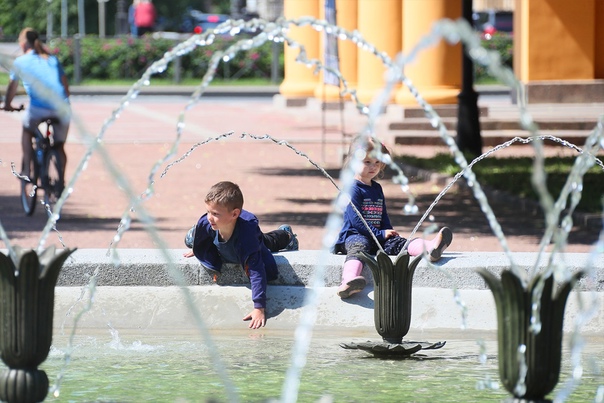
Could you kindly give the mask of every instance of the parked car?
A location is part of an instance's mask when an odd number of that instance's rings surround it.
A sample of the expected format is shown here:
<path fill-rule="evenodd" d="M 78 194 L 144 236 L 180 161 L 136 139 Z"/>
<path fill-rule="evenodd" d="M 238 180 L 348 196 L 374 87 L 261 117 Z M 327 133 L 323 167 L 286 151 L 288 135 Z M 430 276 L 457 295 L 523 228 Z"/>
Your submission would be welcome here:
<path fill-rule="evenodd" d="M 473 12 L 473 21 L 475 29 L 482 34 L 483 38 L 489 40 L 497 31 L 511 35 L 513 34 L 513 11 L 488 10 Z"/>
<path fill-rule="evenodd" d="M 230 16 L 222 14 L 212 14 L 204 13 L 200 11 L 189 8 L 183 17 L 179 27 L 178 28 L 180 32 L 191 33 L 201 33 L 205 32 L 209 29 L 213 29 L 230 18 Z"/>

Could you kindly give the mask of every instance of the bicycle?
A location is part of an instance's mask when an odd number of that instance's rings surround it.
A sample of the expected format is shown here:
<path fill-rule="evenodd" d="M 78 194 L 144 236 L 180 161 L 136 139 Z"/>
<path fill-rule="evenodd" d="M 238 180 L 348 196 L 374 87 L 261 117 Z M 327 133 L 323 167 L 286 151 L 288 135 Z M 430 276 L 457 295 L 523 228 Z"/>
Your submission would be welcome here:
<path fill-rule="evenodd" d="M 64 186 L 63 169 L 59 152 L 54 146 L 54 140 L 53 136 L 54 130 L 53 125 L 59 121 L 55 118 L 49 118 L 42 121 L 39 126 L 35 128 L 34 134 L 32 138 L 33 154 L 33 158 L 29 161 L 29 170 L 30 174 L 29 178 L 21 178 L 21 198 L 23 210 L 27 216 L 31 216 L 35 210 L 37 198 L 37 192 L 40 187 L 44 190 L 44 204 L 48 205 L 57 201 L 63 190 Z M 23 160 L 22 167 L 23 172 L 27 162 Z"/>

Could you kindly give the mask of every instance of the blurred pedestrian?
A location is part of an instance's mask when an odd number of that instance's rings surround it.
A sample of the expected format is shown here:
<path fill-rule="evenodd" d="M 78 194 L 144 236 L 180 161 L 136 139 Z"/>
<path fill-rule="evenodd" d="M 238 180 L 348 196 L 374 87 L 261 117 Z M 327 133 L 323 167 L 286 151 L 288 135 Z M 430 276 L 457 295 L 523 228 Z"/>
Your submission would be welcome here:
<path fill-rule="evenodd" d="M 138 36 L 138 32 L 137 27 L 135 23 L 135 10 L 139 2 L 139 0 L 133 0 L 132 4 L 129 6 L 128 13 L 128 22 L 130 26 L 130 32 L 131 36 L 136 37 Z"/>
<path fill-rule="evenodd" d="M 137 34 L 139 37 L 154 31 L 155 22 L 157 15 L 156 10 L 151 0 L 139 0 L 134 10 L 134 20 L 137 30 Z"/>

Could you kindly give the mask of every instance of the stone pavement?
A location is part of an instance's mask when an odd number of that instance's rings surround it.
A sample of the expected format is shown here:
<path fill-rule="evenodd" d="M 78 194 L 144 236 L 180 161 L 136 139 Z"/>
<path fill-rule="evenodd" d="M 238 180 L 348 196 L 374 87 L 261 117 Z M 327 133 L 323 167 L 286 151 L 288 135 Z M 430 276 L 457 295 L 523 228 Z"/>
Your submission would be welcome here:
<path fill-rule="evenodd" d="M 265 231 L 289 222 L 298 236 L 302 249 L 321 249 L 324 226 L 337 190 L 307 159 L 288 147 L 268 141 L 240 137 L 244 133 L 260 136 L 266 134 L 287 142 L 321 166 L 337 181 L 343 152 L 341 123 L 346 133 L 353 134 L 365 127 L 366 119 L 347 106 L 342 115 L 337 111 L 322 112 L 319 104 L 313 103 L 301 108 L 287 108 L 270 97 L 206 97 L 185 112 L 188 100 L 186 96 L 140 96 L 129 104 L 106 130 L 103 139 L 104 150 L 112 163 L 129 182 L 133 194 L 143 194 L 151 177 L 155 194 L 144 203 L 144 208 L 152 217 L 162 243 L 170 249 L 184 248 L 183 237 L 187 230 L 204 211 L 203 198 L 208 188 L 217 181 L 230 180 L 240 184 L 245 196 L 245 208 L 257 214 Z M 81 248 L 108 248 L 115 234 L 122 216 L 127 209 L 126 199 L 103 164 L 99 153 L 94 153 L 88 162 L 62 212 L 56 232 L 52 232 L 46 243 Z M 10 164 L 20 160 L 20 113 L 0 113 L 0 219 L 12 243 L 27 247 L 35 247 L 46 219 L 44 210 L 39 207 L 33 217 L 24 217 L 20 206 L 18 181 L 12 176 Z M 445 225 L 451 227 L 455 235 L 449 252 L 503 251 L 469 189 L 462 187 L 450 189 L 432 211 L 428 219 L 439 227 Z M 505 234 L 508 246 L 514 252 L 537 251 L 543 232 L 543 221 L 539 211 L 527 203 L 499 195 L 489 195 L 489 201 Z M 69 158 L 67 173 L 71 179 L 86 150 L 81 133 L 85 131 L 96 136 L 117 106 L 122 93 L 117 96 L 74 96 L 72 102 L 77 121 L 72 125 L 67 146 Z M 420 217 L 403 215 L 401 211 L 408 198 L 396 184 L 384 178 L 383 183 L 393 224 L 404 236 L 409 235 Z M 395 145 L 394 135 L 387 125 L 400 119 L 400 111 L 394 109 L 381 116 L 376 125 L 376 132 L 395 153 L 407 152 L 427 156 L 446 149 L 442 146 L 426 145 Z M 422 215 L 447 183 L 422 179 L 427 176 L 409 169 L 412 191 Z M 168 164 L 191 150 L 195 144 L 231 131 L 235 134 L 218 141 L 211 141 L 194 149 L 189 157 L 174 165 L 161 177 L 167 163 L 159 163 L 156 175 L 150 177 L 150 172 L 172 147 L 180 113 L 186 122 L 179 143 Z M 156 248 L 158 242 L 147 234 L 139 220 L 135 220 L 118 245 L 123 248 Z M 600 226 L 576 228 L 571 232 L 567 252 L 588 252 L 598 238 Z M 513 107 L 505 99 L 485 96 L 483 102 L 490 102 L 494 111 Z M 504 152 L 515 154 L 531 152 L 529 146 L 513 146 Z M 548 153 L 566 153 L 571 151 L 558 147 L 548 147 Z M 554 108 L 551 113 L 559 115 L 561 108 Z M 569 108 L 575 113 L 582 108 Z"/>

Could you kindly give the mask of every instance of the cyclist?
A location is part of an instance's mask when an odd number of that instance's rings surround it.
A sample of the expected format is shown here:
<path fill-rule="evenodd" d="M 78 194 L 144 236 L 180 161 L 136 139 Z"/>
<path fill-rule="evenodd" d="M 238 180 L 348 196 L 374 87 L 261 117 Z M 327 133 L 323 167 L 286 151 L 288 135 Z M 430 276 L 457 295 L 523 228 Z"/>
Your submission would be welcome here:
<path fill-rule="evenodd" d="M 21 110 L 22 106 L 15 108 L 10 104 L 17 92 L 19 80 L 23 81 L 23 86 L 30 99 L 29 106 L 26 110 L 23 119 L 22 145 L 23 159 L 23 175 L 29 176 L 30 162 L 33 157 L 32 139 L 35 128 L 42 122 L 50 118 L 56 119 L 54 126 L 54 143 L 53 147 L 57 149 L 60 158 L 59 165 L 62 169 L 61 178 L 64 178 L 67 159 L 64 147 L 70 123 L 70 111 L 60 113 L 48 95 L 50 91 L 66 101 L 69 106 L 69 89 L 68 82 L 62 67 L 57 58 L 49 53 L 39 37 L 38 33 L 30 28 L 26 28 L 21 31 L 18 40 L 24 54 L 16 58 L 10 73 L 10 79 L 7 89 L 3 109 L 7 111 Z"/>

